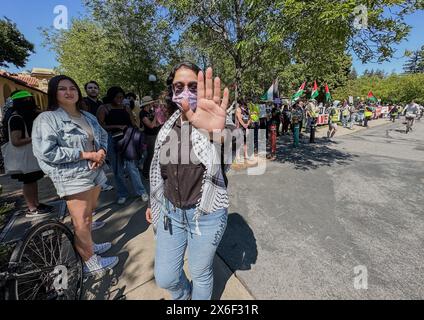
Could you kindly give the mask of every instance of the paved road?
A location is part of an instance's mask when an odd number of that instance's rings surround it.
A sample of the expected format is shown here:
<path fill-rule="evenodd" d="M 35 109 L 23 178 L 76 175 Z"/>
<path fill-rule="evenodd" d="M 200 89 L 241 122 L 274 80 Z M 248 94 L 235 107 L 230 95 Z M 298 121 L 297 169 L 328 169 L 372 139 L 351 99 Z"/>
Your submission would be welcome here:
<path fill-rule="evenodd" d="M 277 162 L 269 163 L 265 174 L 260 176 L 249 176 L 244 172 L 233 172 L 230 176 L 231 205 L 228 228 L 218 252 L 257 299 L 424 299 L 424 255 L 423 251 L 424 229 L 424 120 L 416 124 L 414 132 L 406 135 L 402 123 L 388 124 L 334 139 L 333 143 L 321 139 L 317 145 L 304 144 L 300 149 L 291 149 L 286 137 L 279 142 L 279 153 Z M 366 266 L 368 289 L 354 289 L 355 274 L 365 275 L 364 269 L 354 271 L 357 266 Z"/>

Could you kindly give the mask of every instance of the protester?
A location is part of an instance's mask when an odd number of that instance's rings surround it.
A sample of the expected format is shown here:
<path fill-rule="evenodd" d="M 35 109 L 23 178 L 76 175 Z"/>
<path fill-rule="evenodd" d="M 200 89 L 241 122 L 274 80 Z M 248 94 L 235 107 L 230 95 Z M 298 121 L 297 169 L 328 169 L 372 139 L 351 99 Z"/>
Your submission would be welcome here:
<path fill-rule="evenodd" d="M 349 129 L 352 130 L 355 123 L 356 123 L 357 111 L 354 105 L 352 104 L 351 106 L 350 104 L 348 108 L 349 112 Z"/>
<path fill-rule="evenodd" d="M 226 228 L 229 202 L 225 175 L 226 167 L 216 159 L 216 151 L 221 149 L 222 138 L 216 138 L 212 144 L 210 136 L 213 130 L 223 130 L 226 124 L 236 127 L 226 115 L 229 98 L 229 93 L 227 88 L 221 98 L 221 82 L 219 78 L 213 80 L 211 67 L 206 72 L 206 79 L 198 67 L 190 63 L 181 63 L 174 68 L 167 81 L 170 106 L 176 110 L 160 131 L 156 143 L 155 152 L 150 171 L 151 208 L 146 211 L 146 219 L 153 224 L 157 233 L 156 245 L 155 278 L 158 285 L 170 292 L 174 300 L 211 300 L 213 285 L 213 264 L 215 253 Z M 177 164 L 173 164 L 166 160 L 168 149 L 174 145 L 178 146 Z M 185 253 L 187 247 L 189 268 L 191 275 L 192 283 L 189 282 L 183 269 Z M 183 164 L 182 157 L 191 154 L 188 164 Z M 182 139 L 187 133 L 192 139 Z"/>
<path fill-rule="evenodd" d="M 293 107 L 292 109 L 291 116 L 292 119 L 291 128 L 292 133 L 294 133 L 294 128 L 295 124 L 293 120 L 293 117 L 296 117 L 296 123 L 299 127 L 299 136 L 301 133 L 301 129 L 303 121 L 304 116 L 303 111 L 303 101 L 298 101 Z"/>
<path fill-rule="evenodd" d="M 282 132 L 283 135 L 287 135 L 288 134 L 288 130 L 291 125 L 291 113 L 288 105 L 284 105 L 284 106 L 282 114 L 283 123 Z"/>
<path fill-rule="evenodd" d="M 84 87 L 85 90 L 87 95 L 88 96 L 83 99 L 84 105 L 84 110 L 96 116 L 99 108 L 103 103 L 102 101 L 98 99 L 99 95 L 99 91 L 100 91 L 98 83 L 95 81 L 91 81 L 87 83 L 86 83 Z"/>
<path fill-rule="evenodd" d="M 139 111 L 140 113 L 140 108 L 136 102 L 137 97 L 134 93 L 130 92 L 125 95 L 125 98 L 122 104 L 131 110 L 131 114 L 132 122 L 135 123 L 136 127 L 139 128 L 140 128 L 140 122 L 138 117 Z"/>
<path fill-rule="evenodd" d="M 155 102 L 151 96 L 147 96 L 142 98 L 142 109 L 139 116 L 140 122 L 143 126 L 146 139 L 147 148 L 147 152 L 146 159 L 144 160 L 142 173 L 144 178 L 148 181 L 150 178 L 150 166 L 153 158 L 156 138 L 161 128 L 161 124 L 159 123 L 157 115 L 154 108 L 156 101 Z"/>
<path fill-rule="evenodd" d="M 364 115 L 364 126 L 367 128 L 369 128 L 368 122 L 372 119 L 374 108 L 372 106 L 366 105 L 365 104 Z"/>
<path fill-rule="evenodd" d="M 343 128 L 347 128 L 350 117 L 349 105 L 348 105 L 346 100 L 341 109 L 341 116 L 342 124 Z"/>
<path fill-rule="evenodd" d="M 116 185 L 118 196 L 117 204 L 123 205 L 127 200 L 129 196 L 129 192 L 125 180 L 124 172 L 127 171 L 129 176 L 135 193 L 137 197 L 141 197 L 142 201 L 148 201 L 148 195 L 142 182 L 138 168 L 138 160 L 129 160 L 125 158 L 118 149 L 118 144 L 119 140 L 123 139 L 125 134 L 126 130 L 132 127 L 136 127 L 132 117 L 130 108 L 124 106 L 123 102 L 125 94 L 122 88 L 118 87 L 111 87 L 107 93 L 107 100 L 111 104 L 104 105 L 100 108 L 98 113 L 99 121 L 103 128 L 108 132 L 109 142 L 109 151 L 108 155 L 111 163 Z"/>
<path fill-rule="evenodd" d="M 327 133 L 327 138 L 333 138 L 336 133 L 338 128 L 339 116 L 337 109 L 339 103 L 340 102 L 336 101 L 332 104 L 334 105 L 328 110 L 329 118 L 329 129 Z"/>
<path fill-rule="evenodd" d="M 316 104 L 316 100 L 311 100 L 307 105 L 305 109 L 305 112 L 307 120 L 307 132 L 310 132 L 312 128 L 312 126 L 315 126 L 318 116 L 318 112 Z"/>
<path fill-rule="evenodd" d="M 259 134 L 259 130 L 261 127 L 260 117 L 261 115 L 261 110 L 260 105 L 254 102 L 255 101 L 249 101 L 248 105 L 250 116 L 251 123 L 250 128 L 253 129 L 254 137 L 254 154 L 257 155 L 258 153 Z M 267 118 L 265 122 L 266 128 L 266 137 L 268 137 L 268 124 L 269 122 Z"/>
<path fill-rule="evenodd" d="M 236 111 L 236 125 L 238 128 L 242 128 L 243 132 L 244 140 L 244 159 L 243 161 L 241 160 L 239 155 L 237 155 L 237 157 L 236 161 L 239 163 L 246 161 L 249 157 L 248 158 L 247 143 L 247 136 L 249 131 L 248 130 L 252 123 L 252 121 L 250 118 L 250 114 L 249 109 L 245 103 L 244 101 L 241 101 Z"/>
<path fill-rule="evenodd" d="M 276 131 L 277 137 L 280 136 L 279 127 L 280 129 L 280 121 L 281 111 L 279 106 L 278 105 L 274 105 L 271 112 L 271 124 L 277 125 L 276 126 Z"/>
<path fill-rule="evenodd" d="M 393 106 L 392 106 L 389 113 L 390 115 L 390 119 L 392 122 L 396 122 L 395 121 L 397 117 L 399 112 L 399 108 L 395 105 Z"/>
<path fill-rule="evenodd" d="M 102 169 L 108 148 L 107 135 L 93 115 L 81 109 L 83 105 L 81 92 L 75 81 L 66 76 L 56 76 L 50 80 L 48 90 L 49 112 L 42 113 L 34 122 L 33 133 L 33 150 L 42 170 L 49 176 L 53 183 L 59 196 L 65 199 L 71 216 L 75 234 L 75 245 L 84 262 L 84 274 L 90 274 L 97 273 L 112 269 L 118 262 L 118 257 L 103 258 L 98 255 L 107 252 L 111 247 L 111 243 L 95 244 L 92 239 L 92 214 L 96 208 L 101 184 L 105 183 L 106 177 Z"/>
<path fill-rule="evenodd" d="M 38 181 L 44 177 L 44 174 L 36 163 L 32 150 L 32 132 L 33 124 L 39 113 L 34 98 L 30 92 L 22 90 L 14 92 L 11 97 L 11 107 L 5 112 L 5 116 L 3 120 L 3 134 L 5 142 L 9 144 L 6 148 L 7 152 L 3 155 L 6 169 L 10 165 L 17 165 L 15 169 L 21 173 L 10 174 L 12 179 L 17 180 L 23 184 L 23 194 L 28 209 L 25 213 L 27 218 L 40 218 L 53 212 L 53 207 L 39 202 L 38 191 Z M 26 159 L 18 158 L 22 154 L 26 155 Z M 21 153 L 20 150 L 24 150 L 26 147 L 27 153 Z"/>

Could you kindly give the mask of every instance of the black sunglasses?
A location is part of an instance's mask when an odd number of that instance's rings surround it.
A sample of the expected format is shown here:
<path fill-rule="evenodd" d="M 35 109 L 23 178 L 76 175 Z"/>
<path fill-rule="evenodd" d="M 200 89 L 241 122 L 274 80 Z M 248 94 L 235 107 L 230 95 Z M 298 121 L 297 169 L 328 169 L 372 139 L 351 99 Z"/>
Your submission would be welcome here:
<path fill-rule="evenodd" d="M 177 95 L 179 95 L 183 93 L 186 87 L 187 87 L 189 91 L 193 94 L 197 94 L 197 82 L 190 82 L 187 86 L 183 83 L 181 82 L 177 82 L 172 85 L 173 87 L 173 92 Z"/>

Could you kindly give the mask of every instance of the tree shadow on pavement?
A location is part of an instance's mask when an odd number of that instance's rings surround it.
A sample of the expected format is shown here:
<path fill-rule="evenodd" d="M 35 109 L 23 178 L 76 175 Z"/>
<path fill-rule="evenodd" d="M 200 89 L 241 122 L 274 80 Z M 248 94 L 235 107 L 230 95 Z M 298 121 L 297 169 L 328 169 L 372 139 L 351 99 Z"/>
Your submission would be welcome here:
<path fill-rule="evenodd" d="M 292 144 L 282 143 L 280 140 L 277 146 L 276 162 L 293 164 L 295 169 L 304 171 L 316 169 L 323 166 L 330 166 L 337 164 L 341 165 L 346 164 L 358 156 L 329 147 L 332 145 L 337 145 L 337 142 L 330 140 L 317 138 L 315 144 L 311 144 L 305 140 L 296 148 Z"/>
<path fill-rule="evenodd" d="M 124 214 L 120 214 L 120 210 L 128 210 L 134 206 L 140 199 L 136 199 L 124 207 L 116 205 L 111 205 L 107 211 L 96 220 L 100 221 L 109 220 L 106 227 L 92 237 L 98 243 L 106 241 L 111 241 L 115 239 L 112 249 L 102 256 L 112 256 L 117 255 L 119 258 L 119 263 L 112 270 L 101 277 L 91 277 L 85 284 L 85 299 L 94 300 L 121 300 L 125 299 L 126 286 L 118 287 L 119 281 L 124 272 L 124 267 L 127 263 L 129 259 L 137 259 L 140 252 L 135 256 L 130 257 L 128 251 L 124 248 L 126 244 L 139 235 L 147 231 L 149 225 L 145 218 L 145 206 L 136 209 L 125 225 L 121 228 L 116 228 L 117 225 L 121 225 L 120 220 L 127 220 Z M 136 279 L 126 272 L 126 283 L 133 283 Z"/>
<path fill-rule="evenodd" d="M 218 275 L 217 268 L 214 268 L 215 284 L 212 298 L 215 300 L 220 298 L 224 291 L 226 284 L 233 273 L 237 274 L 237 271 L 250 270 L 253 264 L 256 264 L 258 253 L 256 241 L 253 231 L 243 217 L 238 213 L 231 213 L 228 217 L 227 227 L 217 251 L 217 253 L 230 270 L 229 272 L 220 272 Z"/>

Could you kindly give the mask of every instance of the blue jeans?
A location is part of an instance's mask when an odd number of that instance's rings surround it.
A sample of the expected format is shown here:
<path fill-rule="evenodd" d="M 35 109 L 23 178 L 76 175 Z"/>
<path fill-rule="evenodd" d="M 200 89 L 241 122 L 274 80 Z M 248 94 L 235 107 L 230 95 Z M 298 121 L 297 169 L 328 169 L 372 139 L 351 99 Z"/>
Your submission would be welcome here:
<path fill-rule="evenodd" d="M 212 298 L 213 284 L 213 264 L 215 253 L 225 231 L 227 224 L 227 209 L 222 209 L 214 213 L 199 217 L 199 227 L 201 235 L 196 234 L 196 222 L 192 219 L 194 218 L 195 208 L 184 210 L 175 207 L 166 199 L 167 207 L 162 210 L 158 226 L 156 244 L 155 273 L 156 282 L 158 286 L 169 291 L 174 300 L 186 300 L 191 298 L 193 300 L 209 300 Z M 192 286 L 189 282 L 183 269 L 185 252 L 188 247 L 188 259 L 189 269 L 192 280 Z M 169 227 L 165 231 L 164 222 L 164 216 L 169 216 L 170 222 Z"/>
<path fill-rule="evenodd" d="M 108 154 L 115 180 L 117 192 L 119 198 L 128 197 L 129 193 L 125 180 L 125 170 L 128 172 L 134 191 L 137 196 L 141 196 L 142 194 L 147 193 L 145 188 L 142 182 L 140 174 L 137 165 L 139 161 L 133 160 L 126 160 L 119 154 L 115 151 L 115 147 L 112 138 L 109 139 L 110 145 Z"/>
<path fill-rule="evenodd" d="M 348 121 L 349 121 L 349 117 L 347 116 L 342 116 L 342 123 L 343 127 L 347 127 Z"/>

